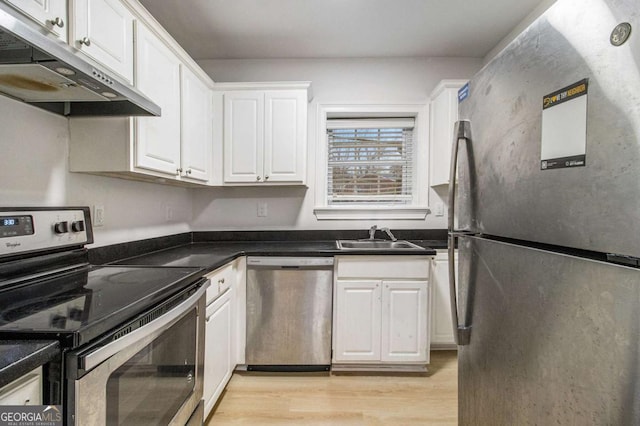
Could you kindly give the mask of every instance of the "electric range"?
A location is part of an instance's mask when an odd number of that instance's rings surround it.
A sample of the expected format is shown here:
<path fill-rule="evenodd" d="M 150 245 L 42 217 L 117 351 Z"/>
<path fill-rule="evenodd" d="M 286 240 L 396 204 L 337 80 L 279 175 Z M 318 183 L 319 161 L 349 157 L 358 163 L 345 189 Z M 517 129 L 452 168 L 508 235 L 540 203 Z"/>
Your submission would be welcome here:
<path fill-rule="evenodd" d="M 68 207 L 64 208 L 0 208 L 0 340 L 59 340 L 62 354 L 56 360 L 44 367 L 43 403 L 63 405 L 66 424 L 89 424 L 138 421 L 136 416 L 147 397 L 166 397 L 166 403 L 158 406 L 151 418 L 158 422 L 187 421 L 200 402 L 202 395 L 202 366 L 204 334 L 204 294 L 208 285 L 201 268 L 183 267 L 100 266 L 89 264 L 86 246 L 94 241 L 88 207 Z M 137 381 L 145 377 L 148 384 L 146 391 L 140 391 Z M 91 394 L 97 383 L 99 390 Z"/>

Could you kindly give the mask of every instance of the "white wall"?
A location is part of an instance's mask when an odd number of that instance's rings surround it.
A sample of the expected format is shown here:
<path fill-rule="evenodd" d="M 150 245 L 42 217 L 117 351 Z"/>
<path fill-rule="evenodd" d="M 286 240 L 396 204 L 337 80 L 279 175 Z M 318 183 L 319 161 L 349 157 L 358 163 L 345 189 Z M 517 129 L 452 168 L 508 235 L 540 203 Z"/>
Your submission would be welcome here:
<path fill-rule="evenodd" d="M 558 0 L 541 0 L 540 4 L 532 11 L 517 25 L 493 48 L 487 53 L 483 59 L 483 64 L 487 63 L 496 56 L 521 33 L 539 17 Z"/>
<path fill-rule="evenodd" d="M 435 217 L 430 213 L 425 220 L 365 221 L 318 221 L 313 213 L 316 185 L 315 179 L 316 167 L 323 167 L 315 162 L 316 140 L 316 117 L 318 104 L 361 103 L 381 104 L 426 103 L 431 92 L 441 79 L 469 79 L 482 65 L 482 58 L 394 58 L 390 59 L 318 59 L 296 60 L 207 60 L 199 61 L 200 66 L 217 82 L 280 81 L 312 81 L 314 98 L 309 106 L 308 125 L 308 153 L 307 188 L 238 188 L 194 189 L 193 220 L 193 230 L 284 229 L 365 229 L 375 223 L 397 229 L 423 228 L 432 229 L 446 228 L 446 217 Z M 268 205 L 268 217 L 257 217 L 257 201 L 266 201 Z M 443 195 L 430 191 L 429 197 L 432 208 Z"/>
<path fill-rule="evenodd" d="M 69 131 L 67 119 L 19 102 L 0 96 L 0 206 L 6 207 L 27 206 L 53 206 L 102 204 L 105 208 L 105 226 L 94 229 L 96 246 L 172 234 L 189 231 L 192 214 L 192 197 L 188 189 L 68 172 L 68 153 Z M 166 222 L 165 207 L 170 206 L 174 213 L 172 222 Z"/>

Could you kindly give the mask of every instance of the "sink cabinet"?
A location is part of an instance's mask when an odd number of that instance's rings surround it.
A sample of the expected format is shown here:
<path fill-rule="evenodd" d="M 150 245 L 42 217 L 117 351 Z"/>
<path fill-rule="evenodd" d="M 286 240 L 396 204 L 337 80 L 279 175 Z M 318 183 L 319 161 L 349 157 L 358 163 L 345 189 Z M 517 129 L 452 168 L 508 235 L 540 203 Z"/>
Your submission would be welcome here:
<path fill-rule="evenodd" d="M 425 256 L 374 256 L 337 256 L 334 297 L 333 358 L 334 370 L 352 370 L 390 368 L 423 370 L 428 361 L 429 333 L 429 258 Z"/>

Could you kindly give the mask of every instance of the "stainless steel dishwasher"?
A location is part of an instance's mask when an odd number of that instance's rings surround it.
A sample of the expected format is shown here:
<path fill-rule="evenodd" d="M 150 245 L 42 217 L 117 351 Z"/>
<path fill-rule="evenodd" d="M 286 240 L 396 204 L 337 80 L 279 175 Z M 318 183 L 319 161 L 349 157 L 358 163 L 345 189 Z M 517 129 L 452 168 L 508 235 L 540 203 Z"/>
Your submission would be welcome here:
<path fill-rule="evenodd" d="M 331 360 L 332 295 L 333 281 L 333 257 L 247 257 L 247 329 L 246 356 L 247 371 L 329 371 Z"/>

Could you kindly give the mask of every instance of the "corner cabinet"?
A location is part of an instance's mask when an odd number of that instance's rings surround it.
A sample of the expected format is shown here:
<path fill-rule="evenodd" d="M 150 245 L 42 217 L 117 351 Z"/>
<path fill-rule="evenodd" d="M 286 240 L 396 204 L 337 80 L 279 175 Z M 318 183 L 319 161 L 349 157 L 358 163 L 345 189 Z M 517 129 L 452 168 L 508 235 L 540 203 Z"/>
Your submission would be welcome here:
<path fill-rule="evenodd" d="M 430 151 L 429 155 L 430 161 L 429 169 L 430 173 L 429 180 L 431 187 L 443 185 L 448 185 L 449 181 L 452 143 L 453 139 L 453 127 L 458 118 L 458 91 L 468 80 L 443 80 L 436 87 L 431 94 L 430 111 Z"/>
<path fill-rule="evenodd" d="M 429 334 L 429 258 L 421 256 L 337 256 L 336 261 L 336 282 L 334 294 L 333 370 L 369 370 L 390 369 L 423 371 L 428 362 Z"/>
<path fill-rule="evenodd" d="M 223 107 L 223 184 L 260 185 L 304 185 L 306 178 L 307 110 L 310 93 L 310 82 L 300 83 L 224 83 L 216 85 Z"/>
<path fill-rule="evenodd" d="M 161 107 L 161 117 L 134 117 L 136 142 L 135 147 L 135 167 L 172 175 L 180 176 L 180 91 L 181 87 L 180 74 L 180 60 L 159 38 L 143 25 L 136 25 L 136 73 L 137 87 L 153 101 Z"/>
<path fill-rule="evenodd" d="M 207 184 L 210 179 L 212 166 L 213 123 L 211 85 L 184 63 L 172 49 L 152 31 L 141 23 L 136 22 L 136 57 L 135 74 L 138 89 L 161 107 L 161 117 L 108 118 L 100 117 L 70 119 L 70 171 L 83 172 L 128 178 L 190 185 Z"/>

